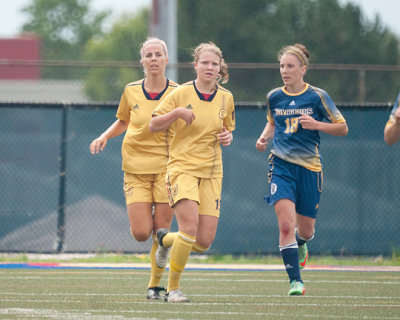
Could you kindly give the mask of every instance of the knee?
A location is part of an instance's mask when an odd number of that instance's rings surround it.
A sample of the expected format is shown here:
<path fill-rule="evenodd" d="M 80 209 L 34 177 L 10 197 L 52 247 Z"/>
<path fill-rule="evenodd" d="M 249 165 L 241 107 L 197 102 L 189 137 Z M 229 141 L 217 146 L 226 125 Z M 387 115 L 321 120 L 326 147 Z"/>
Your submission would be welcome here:
<path fill-rule="evenodd" d="M 180 231 L 181 231 L 187 234 L 195 236 L 197 233 L 197 225 L 186 225 L 181 228 L 180 227 Z"/>
<path fill-rule="evenodd" d="M 195 236 L 197 235 L 198 227 L 198 221 L 194 220 L 190 221 L 184 221 L 183 223 L 179 224 L 178 223 L 179 230 L 187 234 Z"/>
<path fill-rule="evenodd" d="M 146 241 L 149 237 L 150 236 L 150 232 L 146 232 L 145 230 L 137 230 L 130 228 L 130 229 L 132 237 L 137 241 L 142 242 Z"/>
<path fill-rule="evenodd" d="M 298 229 L 296 232 L 300 239 L 302 239 L 306 241 L 309 241 L 313 239 L 314 237 L 314 230 L 301 230 L 301 232 L 300 233 Z"/>
<path fill-rule="evenodd" d="M 287 221 L 284 221 L 279 224 L 279 228 L 281 235 L 286 237 L 291 235 L 291 233 L 294 233 L 294 226 L 292 226 L 292 224 Z"/>

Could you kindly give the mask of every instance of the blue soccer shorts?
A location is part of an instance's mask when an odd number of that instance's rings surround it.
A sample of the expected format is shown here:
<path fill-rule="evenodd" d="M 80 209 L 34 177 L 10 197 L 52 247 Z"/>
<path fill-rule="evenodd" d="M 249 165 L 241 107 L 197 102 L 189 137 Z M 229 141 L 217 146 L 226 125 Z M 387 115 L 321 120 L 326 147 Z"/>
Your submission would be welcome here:
<path fill-rule="evenodd" d="M 265 198 L 269 205 L 274 205 L 279 199 L 288 199 L 295 202 L 296 213 L 316 219 L 322 189 L 323 177 L 322 172 L 315 172 L 298 165 L 283 160 L 271 154 L 269 158 L 269 163 L 268 180 L 270 188 L 270 195 Z"/>

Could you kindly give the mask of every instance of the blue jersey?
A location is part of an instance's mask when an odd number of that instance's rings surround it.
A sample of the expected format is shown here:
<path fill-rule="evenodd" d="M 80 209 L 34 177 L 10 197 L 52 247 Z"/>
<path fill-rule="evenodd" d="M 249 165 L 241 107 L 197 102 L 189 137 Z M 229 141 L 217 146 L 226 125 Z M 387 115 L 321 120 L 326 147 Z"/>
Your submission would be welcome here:
<path fill-rule="evenodd" d="M 282 87 L 271 90 L 267 95 L 267 119 L 269 123 L 275 126 L 275 131 L 273 141 L 273 146 L 271 152 L 280 158 L 287 161 L 304 167 L 312 171 L 318 172 L 322 170 L 321 158 L 319 149 L 320 141 L 319 131 L 303 129 L 299 122 L 300 115 L 308 115 L 319 121 L 327 120 L 333 123 L 345 122 L 344 118 L 328 94 L 322 89 L 306 84 L 306 88 L 301 92 L 296 94 L 292 94 L 288 92 Z"/>
<path fill-rule="evenodd" d="M 394 114 L 398 107 L 399 107 L 400 101 L 400 94 L 399 94 L 396 99 L 395 103 L 390 115 L 389 119 L 386 124 L 386 126 L 395 122 L 394 118 Z"/>

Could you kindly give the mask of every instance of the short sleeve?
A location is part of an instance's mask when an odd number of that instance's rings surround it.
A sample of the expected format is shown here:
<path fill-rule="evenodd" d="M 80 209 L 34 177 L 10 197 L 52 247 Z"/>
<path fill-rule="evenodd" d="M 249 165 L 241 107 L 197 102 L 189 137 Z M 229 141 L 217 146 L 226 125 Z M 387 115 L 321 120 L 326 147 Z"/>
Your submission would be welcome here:
<path fill-rule="evenodd" d="M 321 111 L 326 119 L 333 123 L 337 123 L 346 122 L 346 121 L 341 113 L 327 92 L 321 89 L 318 89 L 317 92 L 320 97 L 321 105 L 320 103 Z"/>
<path fill-rule="evenodd" d="M 119 105 L 116 116 L 119 119 L 125 121 L 129 121 L 130 119 L 130 110 L 126 95 L 127 95 L 125 90 L 121 97 Z"/>
<path fill-rule="evenodd" d="M 235 129 L 235 111 L 234 102 L 232 94 L 230 94 L 229 97 L 227 105 L 227 113 L 224 119 L 224 127 L 229 131 L 234 131 Z"/>

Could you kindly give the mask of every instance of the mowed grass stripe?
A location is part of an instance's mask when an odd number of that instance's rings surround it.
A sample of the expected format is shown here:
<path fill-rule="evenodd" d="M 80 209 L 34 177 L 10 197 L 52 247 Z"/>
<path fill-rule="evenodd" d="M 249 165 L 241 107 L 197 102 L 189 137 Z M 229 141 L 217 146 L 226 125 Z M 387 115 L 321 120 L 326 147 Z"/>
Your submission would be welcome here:
<path fill-rule="evenodd" d="M 35 309 L 21 309 L 17 308 L 15 309 L 9 309 L 5 311 L 0 309 L 0 315 L 16 315 L 18 316 L 23 315 L 29 318 L 33 318 L 36 316 L 44 317 L 43 316 L 51 317 L 51 319 L 74 319 L 79 316 L 81 316 L 80 309 L 61 311 L 46 309 L 37 310 Z M 86 310 L 84 317 L 84 319 L 89 320 L 94 319 L 98 320 L 105 319 L 111 320 L 112 319 L 127 319 L 121 316 L 121 314 L 128 314 L 130 319 L 142 320 L 143 319 L 149 319 L 148 317 L 144 318 L 138 318 L 137 314 L 158 314 L 158 311 L 140 310 L 114 311 L 114 313 L 118 313 L 118 315 L 97 315 L 103 313 L 109 313 L 109 310 Z M 310 319 L 316 318 L 323 319 L 359 319 L 359 316 L 342 315 L 338 316 L 334 315 L 330 315 L 302 314 L 302 317 Z M 291 313 L 286 313 L 282 312 L 276 313 L 269 312 L 268 314 L 260 312 L 260 313 L 251 313 L 252 318 L 257 317 L 264 317 L 268 316 L 270 318 L 271 316 L 278 317 L 282 319 L 287 319 L 294 315 Z M 244 316 L 249 319 L 249 314 L 244 312 L 208 312 L 207 315 L 228 316 Z M 169 315 L 202 315 L 204 318 L 204 312 L 182 311 L 172 311 L 166 310 L 162 313 Z M 369 319 L 373 320 L 377 319 L 384 320 L 394 320 L 399 318 L 397 317 L 366 316 L 362 319 Z M 131 318 L 133 314 L 135 317 Z"/>
<path fill-rule="evenodd" d="M 301 297 L 287 297 L 288 283 L 285 272 L 223 272 L 185 271 L 182 280 L 182 288 L 192 301 L 187 304 L 177 304 L 149 301 L 145 297 L 150 272 L 126 270 L 103 270 L 85 273 L 86 270 L 50 270 L 33 270 L 33 273 L 20 273 L 13 269 L 12 273 L 0 271 L 0 314 L 19 309 L 23 310 L 30 309 L 37 311 L 28 319 L 44 319 L 46 315 L 40 316 L 40 310 L 55 310 L 54 319 L 69 319 L 62 314 L 74 309 L 74 318 L 79 319 L 131 319 L 137 315 L 140 320 L 145 315 L 153 319 L 169 319 L 173 318 L 186 319 L 259 319 L 263 318 L 280 320 L 289 318 L 304 319 L 317 318 L 330 319 L 398 319 L 400 304 L 399 273 L 368 273 L 368 279 L 365 273 L 351 272 L 329 272 L 319 271 L 303 273 L 308 295 Z M 6 319 L 18 319 L 18 315 L 14 315 Z"/>

